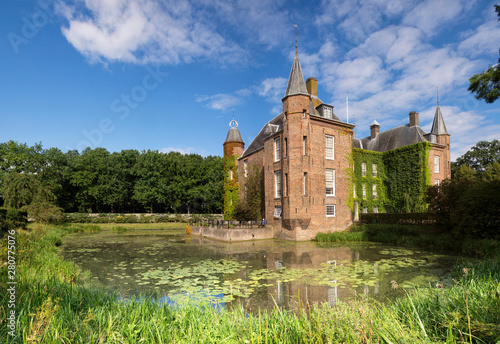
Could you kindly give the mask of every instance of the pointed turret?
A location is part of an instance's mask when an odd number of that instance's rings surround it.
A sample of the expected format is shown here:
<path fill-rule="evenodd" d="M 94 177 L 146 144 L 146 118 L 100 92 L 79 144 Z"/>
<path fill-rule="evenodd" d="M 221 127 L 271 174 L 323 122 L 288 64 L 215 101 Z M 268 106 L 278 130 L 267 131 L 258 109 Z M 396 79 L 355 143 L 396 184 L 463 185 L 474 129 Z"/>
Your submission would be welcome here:
<path fill-rule="evenodd" d="M 449 135 L 447 131 L 441 111 L 439 105 L 437 105 L 437 106 L 431 131 L 430 133 L 436 135 Z"/>
<path fill-rule="evenodd" d="M 289 78 L 287 87 L 286 92 L 284 98 L 288 97 L 288 96 L 300 94 L 305 95 L 309 95 L 304 79 L 299 60 L 297 51 L 294 58 L 293 64 Z"/>

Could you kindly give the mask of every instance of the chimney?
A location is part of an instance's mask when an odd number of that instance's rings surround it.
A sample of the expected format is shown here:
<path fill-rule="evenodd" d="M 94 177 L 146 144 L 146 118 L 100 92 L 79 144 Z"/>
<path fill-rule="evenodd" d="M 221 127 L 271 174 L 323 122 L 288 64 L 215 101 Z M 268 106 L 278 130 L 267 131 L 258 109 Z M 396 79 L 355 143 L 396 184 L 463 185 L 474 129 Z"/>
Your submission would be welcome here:
<path fill-rule="evenodd" d="M 317 80 L 315 77 L 311 77 L 307 79 L 306 84 L 307 90 L 310 95 L 318 97 L 317 96 L 318 91 L 317 88 Z"/>
<path fill-rule="evenodd" d="M 415 111 L 411 111 L 409 114 L 410 124 L 409 122 L 410 127 L 415 126 L 419 126 L 419 113 L 418 113 Z"/>
<path fill-rule="evenodd" d="M 371 131 L 371 135 L 370 139 L 373 140 L 377 135 L 380 131 L 380 125 L 375 119 L 370 126 Z"/>

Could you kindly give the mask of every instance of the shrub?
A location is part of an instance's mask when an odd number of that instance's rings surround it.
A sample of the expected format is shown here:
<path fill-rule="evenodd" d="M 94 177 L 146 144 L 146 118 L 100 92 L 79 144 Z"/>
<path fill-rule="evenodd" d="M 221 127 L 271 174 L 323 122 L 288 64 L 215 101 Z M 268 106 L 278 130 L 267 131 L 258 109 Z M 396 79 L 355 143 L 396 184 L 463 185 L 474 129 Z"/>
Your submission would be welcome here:
<path fill-rule="evenodd" d="M 27 212 L 21 211 L 14 208 L 0 208 L 0 230 L 3 231 L 19 228 L 26 228 L 28 216 Z"/>

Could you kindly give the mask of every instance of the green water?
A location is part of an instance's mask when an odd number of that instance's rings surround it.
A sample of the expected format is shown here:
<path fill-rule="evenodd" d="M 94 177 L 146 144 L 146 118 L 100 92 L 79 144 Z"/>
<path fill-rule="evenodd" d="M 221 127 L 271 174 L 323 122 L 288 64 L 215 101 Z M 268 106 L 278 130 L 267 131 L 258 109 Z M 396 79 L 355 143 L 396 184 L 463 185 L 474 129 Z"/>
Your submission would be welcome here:
<path fill-rule="evenodd" d="M 95 283 L 101 284 L 119 291 L 123 298 L 139 295 L 165 296 L 179 304 L 185 298 L 207 298 L 230 307 L 241 302 L 247 309 L 269 309 L 278 305 L 285 308 L 294 308 L 299 304 L 327 302 L 333 305 L 339 300 L 353 297 L 360 294 L 382 301 L 399 296 L 401 292 L 392 288 L 394 280 L 403 288 L 424 287 L 434 287 L 438 283 L 448 287 L 452 283 L 449 272 L 457 258 L 441 254 L 373 243 L 354 243 L 350 244 L 276 241 L 272 240 L 236 243 L 223 243 L 197 237 L 187 237 L 182 229 L 163 231 L 129 231 L 120 233 L 106 231 L 94 234 L 77 234 L 66 237 L 59 251 L 63 257 L 76 263 L 84 270 L 88 270 Z"/>

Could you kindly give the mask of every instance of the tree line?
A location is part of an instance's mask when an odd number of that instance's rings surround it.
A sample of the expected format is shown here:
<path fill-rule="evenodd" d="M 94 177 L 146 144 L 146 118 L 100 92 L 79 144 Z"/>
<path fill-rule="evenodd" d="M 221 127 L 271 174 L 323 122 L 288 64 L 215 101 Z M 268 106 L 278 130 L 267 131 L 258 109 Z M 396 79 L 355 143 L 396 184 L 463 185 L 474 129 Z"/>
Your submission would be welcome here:
<path fill-rule="evenodd" d="M 109 212 L 113 213 L 144 212 L 176 213 L 183 212 L 210 213 L 221 213 L 223 208 L 223 159 L 216 156 L 203 157 L 196 154 L 183 155 L 177 152 L 162 153 L 158 151 L 123 150 L 111 153 L 104 148 L 86 149 L 80 153 L 74 149 L 64 153 L 57 148 L 44 149 L 40 143 L 31 146 L 13 141 L 0 143 L 0 201 L 4 206 L 27 210 L 33 212 L 51 207 L 55 210 L 59 209 L 64 212 Z"/>

